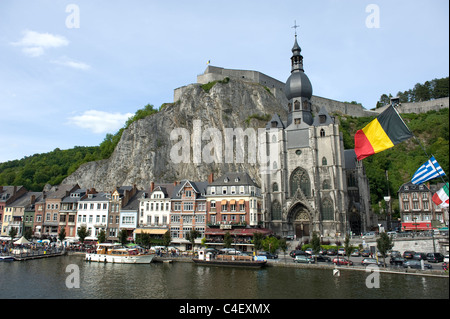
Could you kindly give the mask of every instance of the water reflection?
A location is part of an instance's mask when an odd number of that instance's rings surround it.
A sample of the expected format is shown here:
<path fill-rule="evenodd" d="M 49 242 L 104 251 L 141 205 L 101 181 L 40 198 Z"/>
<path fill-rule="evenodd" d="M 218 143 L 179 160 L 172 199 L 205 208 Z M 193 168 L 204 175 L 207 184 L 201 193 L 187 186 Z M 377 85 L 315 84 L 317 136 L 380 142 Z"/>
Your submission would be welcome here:
<path fill-rule="evenodd" d="M 332 270 L 269 267 L 262 269 L 248 269 L 202 266 L 189 263 L 183 263 L 139 265 L 88 263 L 78 256 L 61 257 L 23 262 L 0 263 L 0 298 L 109 298 L 195 299 L 275 299 L 360 298 L 364 299 L 375 298 L 448 298 L 449 290 L 449 278 L 439 278 L 404 275 L 380 274 L 380 288 L 367 289 L 366 284 L 368 273 L 361 271 L 341 271 L 340 277 L 333 276 Z M 68 264 L 77 264 L 80 270 L 80 288 L 70 289 L 65 286 L 65 281 L 68 275 L 65 270 Z"/>

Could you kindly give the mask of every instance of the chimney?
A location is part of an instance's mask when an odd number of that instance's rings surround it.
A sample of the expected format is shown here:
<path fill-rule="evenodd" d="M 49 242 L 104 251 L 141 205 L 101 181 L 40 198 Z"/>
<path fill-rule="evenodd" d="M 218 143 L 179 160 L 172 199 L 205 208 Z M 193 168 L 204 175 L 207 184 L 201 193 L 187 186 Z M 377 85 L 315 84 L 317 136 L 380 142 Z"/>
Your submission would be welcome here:
<path fill-rule="evenodd" d="M 214 180 L 214 173 L 210 173 L 208 177 L 208 183 L 211 184 Z"/>
<path fill-rule="evenodd" d="M 153 180 L 150 184 L 150 193 L 152 193 L 154 189 L 154 184 Z"/>
<path fill-rule="evenodd" d="M 30 204 L 33 205 L 34 204 L 36 200 L 36 196 L 34 195 L 32 195 L 30 200 Z"/>

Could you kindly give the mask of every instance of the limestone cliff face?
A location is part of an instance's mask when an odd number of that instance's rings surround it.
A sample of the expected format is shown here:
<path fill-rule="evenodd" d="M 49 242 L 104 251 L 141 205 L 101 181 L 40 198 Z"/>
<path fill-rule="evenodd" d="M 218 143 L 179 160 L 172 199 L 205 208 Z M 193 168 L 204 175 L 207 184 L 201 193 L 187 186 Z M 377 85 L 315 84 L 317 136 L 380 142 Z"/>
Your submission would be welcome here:
<path fill-rule="evenodd" d="M 258 128 L 265 127 L 267 120 L 255 119 L 255 114 L 261 116 L 279 114 L 283 120 L 287 117 L 287 109 L 267 90 L 259 84 L 245 82 L 238 80 L 231 80 L 227 83 L 218 82 L 207 92 L 198 84 L 191 84 L 185 89 L 178 102 L 168 105 L 159 112 L 153 115 L 133 123 L 123 133 L 122 137 L 115 150 L 109 159 L 84 164 L 76 171 L 65 179 L 63 183 L 78 183 L 82 188 L 93 187 L 99 190 L 108 190 L 121 185 L 135 185 L 140 188 L 148 188 L 151 181 L 158 182 L 171 182 L 187 179 L 200 181 L 207 180 L 208 174 L 213 173 L 217 176 L 229 171 L 247 172 L 259 182 L 258 164 L 245 163 L 225 163 L 225 151 L 222 153 L 222 163 L 207 163 L 203 160 L 199 163 L 194 163 L 193 154 L 193 144 L 201 150 L 210 142 L 204 139 L 201 145 L 195 144 L 194 121 L 201 120 L 201 133 L 211 127 L 222 133 L 222 145 L 225 150 L 224 139 L 226 127 L 233 129 L 240 128 L 245 129 L 250 127 L 257 131 Z M 189 133 L 190 141 L 190 158 L 189 163 L 175 163 L 170 153 L 179 140 L 170 140 L 171 133 L 174 129 L 183 130 Z"/>

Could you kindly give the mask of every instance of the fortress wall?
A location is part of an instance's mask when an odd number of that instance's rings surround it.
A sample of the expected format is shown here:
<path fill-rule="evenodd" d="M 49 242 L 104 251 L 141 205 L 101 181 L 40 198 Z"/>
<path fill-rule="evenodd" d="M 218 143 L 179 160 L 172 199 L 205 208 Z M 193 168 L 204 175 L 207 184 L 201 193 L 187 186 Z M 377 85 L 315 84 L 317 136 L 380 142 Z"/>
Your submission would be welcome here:
<path fill-rule="evenodd" d="M 228 69 L 209 65 L 206 69 L 204 73 L 197 76 L 197 83 L 201 84 L 205 84 L 210 82 L 222 80 L 227 77 L 231 78 L 260 84 L 268 88 L 271 92 L 280 102 L 283 106 L 287 107 L 288 102 L 285 96 L 284 91 L 285 83 L 257 71 L 248 70 Z M 313 96 L 311 100 L 314 113 L 318 113 L 323 106 L 329 113 L 338 112 L 356 117 L 361 117 L 376 116 L 383 111 L 388 106 L 384 106 L 374 111 L 368 110 L 361 105 L 342 102 L 317 96 Z M 449 107 L 449 97 L 429 101 L 413 103 L 402 103 L 397 107 L 400 113 L 424 113 L 433 110 L 437 110 Z M 187 86 L 174 89 L 174 102 L 178 101 Z"/>
<path fill-rule="evenodd" d="M 445 108 L 449 108 L 449 97 L 446 97 L 438 99 L 421 102 L 401 103 L 396 107 L 399 113 L 425 113 L 432 110 L 436 111 Z M 384 111 L 389 105 L 387 105 L 377 109 L 376 112 L 380 113 Z"/>

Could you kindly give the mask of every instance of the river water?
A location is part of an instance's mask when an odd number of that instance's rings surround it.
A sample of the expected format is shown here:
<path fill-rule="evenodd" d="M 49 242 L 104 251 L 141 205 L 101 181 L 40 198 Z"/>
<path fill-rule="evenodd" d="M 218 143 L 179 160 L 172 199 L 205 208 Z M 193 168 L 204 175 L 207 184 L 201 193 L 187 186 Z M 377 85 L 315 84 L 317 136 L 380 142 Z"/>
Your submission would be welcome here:
<path fill-rule="evenodd" d="M 341 271 L 341 277 L 334 277 L 331 269 L 305 269 L 286 267 L 268 267 L 261 269 L 251 269 L 201 266 L 191 263 L 179 262 L 138 265 L 91 263 L 85 262 L 82 256 L 67 256 L 17 262 L 0 262 L 0 299 L 33 299 L 37 298 L 66 299 L 129 299 L 140 298 L 163 299 L 316 299 L 374 299 L 404 299 L 415 298 L 438 299 L 449 298 L 449 278 L 442 278 L 380 273 L 379 288 L 367 288 L 366 281 L 370 273 L 362 271 Z"/>

